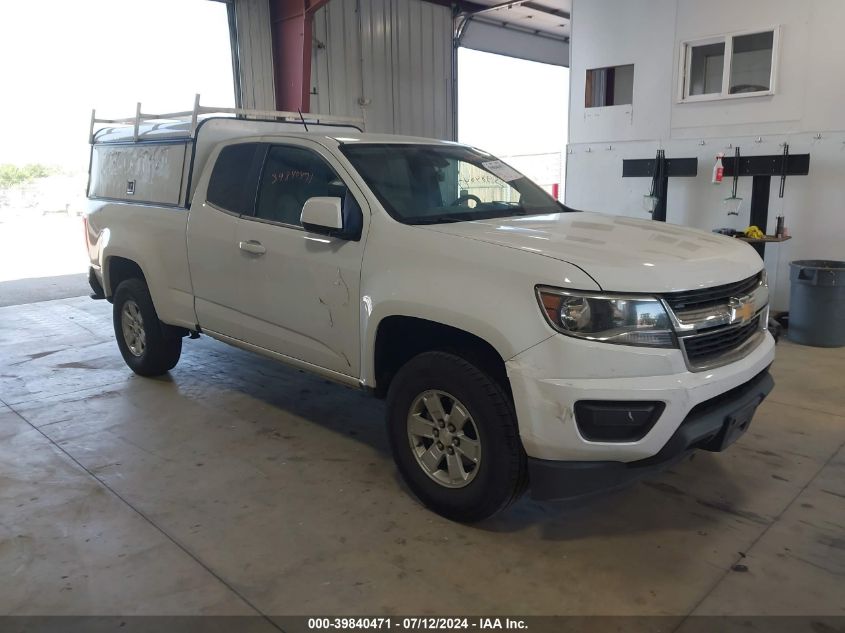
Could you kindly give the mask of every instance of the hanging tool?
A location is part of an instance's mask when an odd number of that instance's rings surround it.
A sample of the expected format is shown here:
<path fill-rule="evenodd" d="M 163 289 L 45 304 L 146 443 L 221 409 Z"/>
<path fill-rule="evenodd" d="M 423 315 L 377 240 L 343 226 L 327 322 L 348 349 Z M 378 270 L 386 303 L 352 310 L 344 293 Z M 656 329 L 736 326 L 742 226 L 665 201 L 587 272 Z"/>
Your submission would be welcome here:
<path fill-rule="evenodd" d="M 789 144 L 784 142 L 784 147 L 781 164 L 781 176 L 779 192 L 779 198 L 783 198 L 784 196 L 785 183 L 787 174 L 787 167 L 789 156 Z"/>
<path fill-rule="evenodd" d="M 740 148 L 738 145 L 735 149 L 734 165 L 738 166 L 734 169 L 732 187 L 732 198 L 736 198 L 737 194 L 739 175 L 739 171 L 738 167 L 740 162 Z"/>
<path fill-rule="evenodd" d="M 732 186 L 732 193 L 730 197 L 723 200 L 723 205 L 727 211 L 727 216 L 739 216 L 739 212 L 742 205 L 742 198 L 737 197 L 738 182 L 739 178 L 740 149 L 738 145 L 735 149 L 735 153 L 733 165 L 736 166 L 733 171 Z"/>

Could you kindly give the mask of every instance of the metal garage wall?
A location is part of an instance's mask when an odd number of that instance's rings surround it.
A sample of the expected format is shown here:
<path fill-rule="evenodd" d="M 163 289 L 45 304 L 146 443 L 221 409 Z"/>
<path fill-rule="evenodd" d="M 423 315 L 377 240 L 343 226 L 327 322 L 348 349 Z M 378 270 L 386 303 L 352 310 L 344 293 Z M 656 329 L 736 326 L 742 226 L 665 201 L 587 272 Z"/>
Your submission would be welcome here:
<path fill-rule="evenodd" d="M 452 138 L 452 19 L 450 9 L 419 0 L 332 0 L 315 14 L 311 108 L 313 112 L 360 117 L 363 109 L 368 131 L 406 134 L 448 139 Z"/>
<path fill-rule="evenodd" d="M 236 42 L 236 77 L 239 106 L 250 109 L 271 110 L 276 109 L 275 98 L 269 4 L 268 0 L 237 0 L 230 7 L 230 17 L 234 13 L 234 26 Z"/>
<path fill-rule="evenodd" d="M 363 94 L 363 89 L 360 58 L 361 52 L 358 15 L 355 1 L 342 1 L 334 0 L 318 11 L 314 17 L 314 25 L 310 109 L 314 112 L 344 116 L 361 117 L 359 99 Z"/>

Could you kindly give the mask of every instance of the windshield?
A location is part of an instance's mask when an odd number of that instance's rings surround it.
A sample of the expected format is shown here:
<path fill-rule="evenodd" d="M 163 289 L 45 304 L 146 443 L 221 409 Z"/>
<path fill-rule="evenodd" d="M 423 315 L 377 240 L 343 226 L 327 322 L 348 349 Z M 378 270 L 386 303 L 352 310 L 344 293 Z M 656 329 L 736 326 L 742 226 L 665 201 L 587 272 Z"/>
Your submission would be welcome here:
<path fill-rule="evenodd" d="M 523 215 L 558 213 L 565 209 L 540 187 L 512 168 L 488 154 L 465 147 L 453 146 L 399 144 L 356 144 L 344 144 L 341 149 L 387 210 L 398 221 L 409 224 L 431 224 Z"/>

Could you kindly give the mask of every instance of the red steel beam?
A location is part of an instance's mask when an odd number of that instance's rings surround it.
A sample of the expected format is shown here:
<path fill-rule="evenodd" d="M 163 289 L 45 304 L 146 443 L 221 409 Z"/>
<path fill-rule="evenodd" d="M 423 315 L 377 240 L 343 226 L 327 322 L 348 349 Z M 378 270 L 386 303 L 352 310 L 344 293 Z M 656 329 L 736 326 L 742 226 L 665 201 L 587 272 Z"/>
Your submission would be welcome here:
<path fill-rule="evenodd" d="M 276 96 L 276 109 L 286 111 L 310 112 L 310 92 L 313 14 L 329 0 L 270 0 L 271 28 Z"/>

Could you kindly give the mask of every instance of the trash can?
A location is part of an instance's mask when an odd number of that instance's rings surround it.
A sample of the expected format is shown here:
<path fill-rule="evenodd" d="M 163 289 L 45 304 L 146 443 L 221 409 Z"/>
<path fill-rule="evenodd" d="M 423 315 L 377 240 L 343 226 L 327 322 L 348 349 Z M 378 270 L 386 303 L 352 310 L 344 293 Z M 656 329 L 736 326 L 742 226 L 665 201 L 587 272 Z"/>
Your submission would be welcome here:
<path fill-rule="evenodd" d="M 815 260 L 798 260 L 790 262 L 790 306 L 788 336 L 790 340 L 800 344 L 822 347 L 845 347 L 845 261 Z"/>

